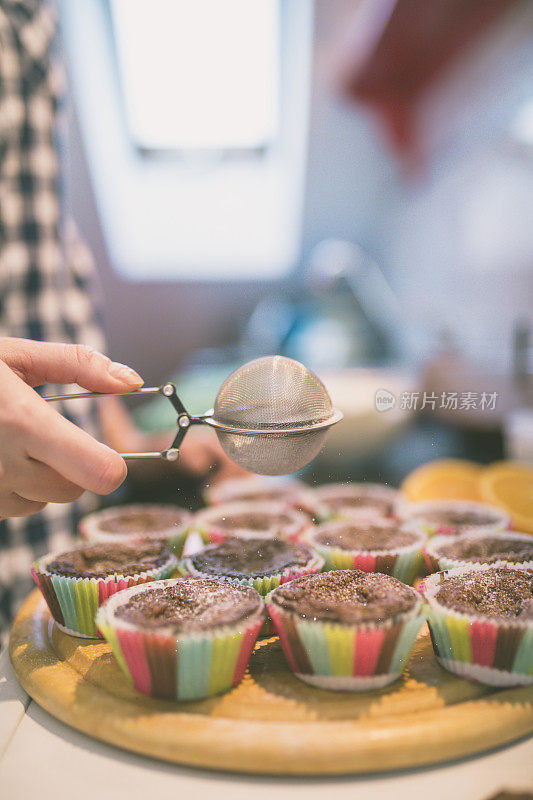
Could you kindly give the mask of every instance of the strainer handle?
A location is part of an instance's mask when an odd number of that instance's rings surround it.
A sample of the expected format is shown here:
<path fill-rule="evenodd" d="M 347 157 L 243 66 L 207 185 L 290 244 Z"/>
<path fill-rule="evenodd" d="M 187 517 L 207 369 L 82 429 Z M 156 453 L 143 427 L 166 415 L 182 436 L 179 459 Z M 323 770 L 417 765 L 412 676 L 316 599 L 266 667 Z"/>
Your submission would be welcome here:
<path fill-rule="evenodd" d="M 141 387 L 140 389 L 124 392 L 99 393 L 95 392 L 83 392 L 43 397 L 44 401 L 51 402 L 68 399 L 93 398 L 97 399 L 108 396 L 120 396 L 142 394 L 160 394 L 169 399 L 178 414 L 178 431 L 170 447 L 163 451 L 131 453 L 123 453 L 119 454 L 125 459 L 162 459 L 168 461 L 176 461 L 179 456 L 179 448 L 188 430 L 190 425 L 202 421 L 189 415 L 177 394 L 176 387 L 173 383 L 169 382 L 157 387 Z"/>

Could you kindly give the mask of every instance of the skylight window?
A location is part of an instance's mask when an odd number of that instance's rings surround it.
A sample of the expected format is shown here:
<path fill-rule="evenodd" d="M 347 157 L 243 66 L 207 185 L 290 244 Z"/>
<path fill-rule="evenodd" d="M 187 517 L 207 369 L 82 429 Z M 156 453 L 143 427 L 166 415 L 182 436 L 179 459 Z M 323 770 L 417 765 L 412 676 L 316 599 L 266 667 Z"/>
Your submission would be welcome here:
<path fill-rule="evenodd" d="M 111 0 L 114 32 L 126 119 L 131 139 L 139 149 L 181 151 L 260 150 L 272 143 L 278 131 L 279 102 L 280 14 L 278 0 L 151 0 Z"/>

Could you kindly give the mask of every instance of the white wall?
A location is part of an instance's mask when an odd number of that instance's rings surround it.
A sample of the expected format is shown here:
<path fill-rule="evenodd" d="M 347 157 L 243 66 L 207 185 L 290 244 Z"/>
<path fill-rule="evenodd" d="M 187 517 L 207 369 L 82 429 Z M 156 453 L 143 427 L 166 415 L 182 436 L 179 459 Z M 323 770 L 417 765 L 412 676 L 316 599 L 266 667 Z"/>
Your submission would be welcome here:
<path fill-rule="evenodd" d="M 364 113 L 346 104 L 332 86 L 332 65 L 340 38 L 354 10 L 353 0 L 317 0 L 309 149 L 302 244 L 302 263 L 316 243 L 326 237 L 337 236 L 355 239 L 377 257 L 401 297 L 407 315 L 434 330 L 448 328 L 470 356 L 505 369 L 509 363 L 511 331 L 519 318 L 533 319 L 533 237 L 530 220 L 533 203 L 533 163 L 531 150 L 519 151 L 496 134 L 454 158 L 438 160 L 431 173 L 408 184 L 383 144 L 376 125 Z M 108 262 L 86 170 L 79 132 L 71 126 L 72 202 L 74 213 L 97 257 L 107 298 L 106 320 L 112 356 L 138 367 L 149 380 L 161 380 L 194 348 L 216 345 L 233 340 L 257 299 L 268 290 L 268 284 L 180 283 L 130 284 L 114 274 Z"/>

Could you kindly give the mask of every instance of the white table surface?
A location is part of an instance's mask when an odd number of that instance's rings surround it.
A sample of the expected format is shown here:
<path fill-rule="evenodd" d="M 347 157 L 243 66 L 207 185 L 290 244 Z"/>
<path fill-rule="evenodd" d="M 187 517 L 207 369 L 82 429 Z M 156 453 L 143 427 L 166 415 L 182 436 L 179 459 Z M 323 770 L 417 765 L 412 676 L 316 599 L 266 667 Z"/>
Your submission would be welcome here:
<path fill-rule="evenodd" d="M 177 792 L 189 800 L 210 797 L 220 800 L 272 800 L 272 794 L 293 800 L 339 800 L 359 798 L 363 800 L 398 800 L 421 798 L 425 800 L 485 800 L 502 787 L 533 791 L 533 737 L 483 756 L 452 763 L 439 767 L 389 773 L 384 776 L 312 779 L 253 777 L 183 768 L 132 754 L 96 741 L 59 722 L 33 702 L 20 687 L 4 650 L 0 658 L 0 800 L 23 800 L 37 794 L 41 800 L 63 796 L 82 800 L 125 797 L 129 800 L 147 800 L 154 791 Z"/>

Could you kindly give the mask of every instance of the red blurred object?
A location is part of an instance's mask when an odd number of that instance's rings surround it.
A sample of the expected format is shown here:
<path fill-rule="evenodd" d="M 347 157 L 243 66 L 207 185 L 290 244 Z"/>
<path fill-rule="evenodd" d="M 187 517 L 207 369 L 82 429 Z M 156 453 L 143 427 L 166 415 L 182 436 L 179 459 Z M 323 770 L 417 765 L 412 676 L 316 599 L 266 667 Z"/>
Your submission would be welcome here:
<path fill-rule="evenodd" d="M 435 79 L 474 43 L 484 31 L 512 7 L 518 5 L 522 0 L 367 0 L 357 18 L 350 52 L 346 55 L 343 73 L 343 87 L 348 96 L 373 108 L 382 119 L 388 135 L 396 149 L 405 154 L 414 152 L 417 145 L 414 127 L 414 110 L 421 97 L 426 93 Z"/>

